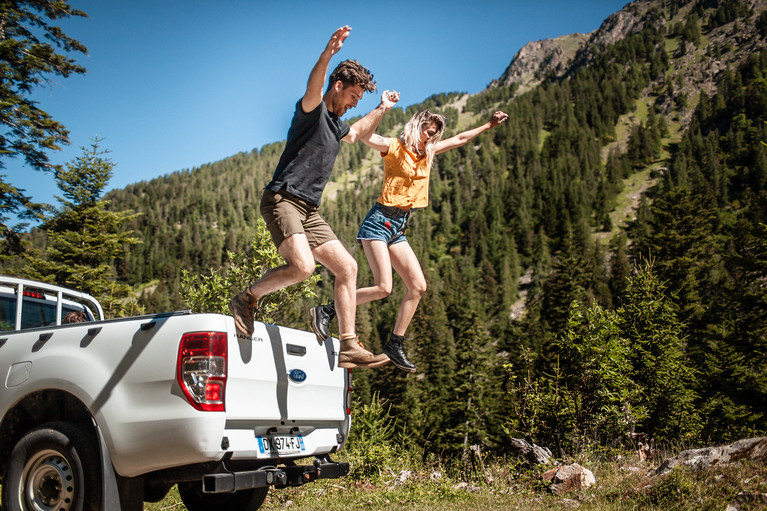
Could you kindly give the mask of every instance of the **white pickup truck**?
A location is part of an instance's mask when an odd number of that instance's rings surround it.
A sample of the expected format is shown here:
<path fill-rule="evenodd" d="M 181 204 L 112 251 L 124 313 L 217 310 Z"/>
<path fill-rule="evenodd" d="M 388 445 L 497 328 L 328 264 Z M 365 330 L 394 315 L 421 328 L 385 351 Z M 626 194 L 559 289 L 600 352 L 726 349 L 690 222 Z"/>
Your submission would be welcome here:
<path fill-rule="evenodd" d="M 298 486 L 321 478 L 336 478 L 348 474 L 349 464 L 331 461 L 330 455 L 343 447 L 350 429 L 351 371 L 337 367 L 339 343 L 334 337 L 320 345 L 312 333 L 257 322 L 253 337 L 237 336 L 232 316 L 216 314 L 193 314 L 187 311 L 105 320 L 98 301 L 87 295 L 47 284 L 0 276 L 0 479 L 3 511 L 56 510 L 136 511 L 143 509 L 143 501 L 160 502 L 175 483 L 188 510 L 256 510 L 262 503 L 270 487 Z M 86 314 L 87 322 L 61 324 L 72 310 Z"/>

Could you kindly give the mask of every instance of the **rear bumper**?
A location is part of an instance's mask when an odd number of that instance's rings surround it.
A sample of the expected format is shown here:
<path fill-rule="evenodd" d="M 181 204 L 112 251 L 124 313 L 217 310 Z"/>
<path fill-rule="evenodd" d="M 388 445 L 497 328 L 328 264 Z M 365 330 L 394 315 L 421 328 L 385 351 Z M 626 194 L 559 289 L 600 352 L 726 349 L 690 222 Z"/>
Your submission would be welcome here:
<path fill-rule="evenodd" d="M 315 459 L 313 465 L 293 465 L 276 468 L 270 467 L 256 470 L 238 471 L 229 471 L 223 462 L 216 473 L 203 475 L 202 480 L 202 489 L 204 493 L 230 493 L 247 489 L 272 486 L 278 487 L 299 486 L 320 479 L 327 479 L 338 478 L 349 474 L 349 463 L 331 461 L 328 455 L 320 459 Z"/>

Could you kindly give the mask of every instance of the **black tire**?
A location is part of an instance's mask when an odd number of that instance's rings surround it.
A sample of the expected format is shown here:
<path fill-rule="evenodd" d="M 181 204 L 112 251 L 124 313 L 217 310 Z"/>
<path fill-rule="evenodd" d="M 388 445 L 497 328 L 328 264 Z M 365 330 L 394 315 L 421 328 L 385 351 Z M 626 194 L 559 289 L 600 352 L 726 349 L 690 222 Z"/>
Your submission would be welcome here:
<path fill-rule="evenodd" d="M 241 490 L 234 493 L 227 493 L 217 494 L 203 493 L 201 483 L 179 483 L 178 488 L 182 501 L 189 511 L 255 511 L 260 508 L 268 493 L 268 487 Z"/>
<path fill-rule="evenodd" d="M 39 509 L 53 509 L 65 511 L 86 511 L 100 508 L 101 502 L 101 467 L 98 448 L 93 437 L 83 426 L 74 423 L 52 422 L 35 428 L 18 442 L 12 452 L 5 472 L 2 491 L 2 505 L 4 511 L 31 511 Z"/>

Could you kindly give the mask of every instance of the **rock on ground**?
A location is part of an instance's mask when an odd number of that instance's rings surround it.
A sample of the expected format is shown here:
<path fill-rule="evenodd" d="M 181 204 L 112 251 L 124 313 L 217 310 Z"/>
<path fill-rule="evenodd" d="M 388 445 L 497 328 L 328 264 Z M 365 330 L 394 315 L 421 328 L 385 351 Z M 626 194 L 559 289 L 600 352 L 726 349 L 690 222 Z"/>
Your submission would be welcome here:
<path fill-rule="evenodd" d="M 551 481 L 550 489 L 556 494 L 561 495 L 561 494 L 590 487 L 596 483 L 595 477 L 591 471 L 576 463 L 571 465 L 559 466 L 551 469 L 544 473 L 541 477 L 544 481 Z"/>
<path fill-rule="evenodd" d="M 728 445 L 717 447 L 709 447 L 684 451 L 672 458 L 665 460 L 656 471 L 656 475 L 663 475 L 672 471 L 674 467 L 681 465 L 686 466 L 699 470 L 718 465 L 727 465 L 742 460 L 767 460 L 767 437 L 757 437 L 749 439 L 740 440 Z"/>

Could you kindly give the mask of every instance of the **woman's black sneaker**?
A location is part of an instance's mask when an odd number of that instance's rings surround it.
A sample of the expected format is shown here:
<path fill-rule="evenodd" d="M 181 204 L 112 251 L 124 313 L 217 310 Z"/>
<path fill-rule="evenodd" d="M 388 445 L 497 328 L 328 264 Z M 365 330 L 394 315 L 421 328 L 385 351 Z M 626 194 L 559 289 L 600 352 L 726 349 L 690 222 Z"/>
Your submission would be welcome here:
<path fill-rule="evenodd" d="M 319 305 L 310 309 L 311 319 L 311 327 L 320 343 L 327 339 L 329 336 L 329 325 L 336 314 L 333 301 L 329 304 L 325 305 Z"/>
<path fill-rule="evenodd" d="M 389 340 L 383 348 L 382 353 L 386 354 L 394 365 L 403 371 L 412 373 L 416 371 L 416 366 L 408 360 L 403 348 L 404 337 L 392 334 Z"/>

